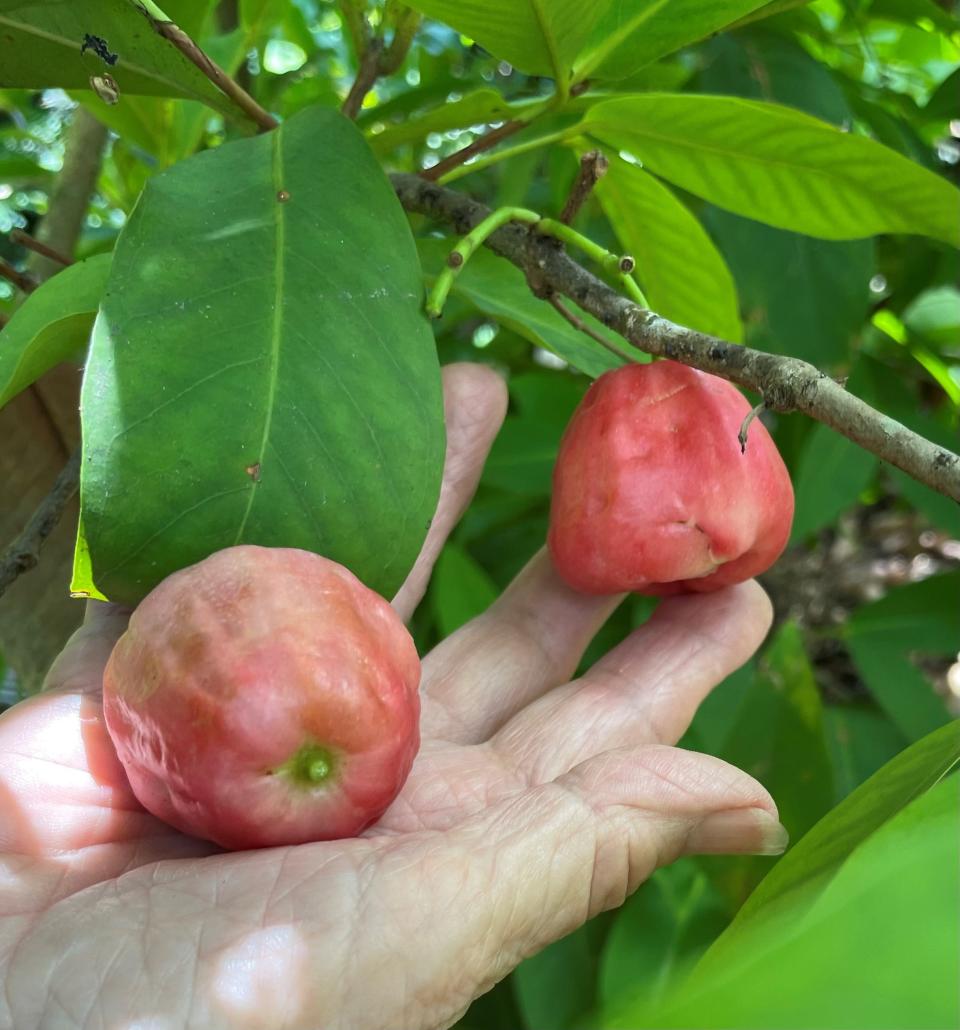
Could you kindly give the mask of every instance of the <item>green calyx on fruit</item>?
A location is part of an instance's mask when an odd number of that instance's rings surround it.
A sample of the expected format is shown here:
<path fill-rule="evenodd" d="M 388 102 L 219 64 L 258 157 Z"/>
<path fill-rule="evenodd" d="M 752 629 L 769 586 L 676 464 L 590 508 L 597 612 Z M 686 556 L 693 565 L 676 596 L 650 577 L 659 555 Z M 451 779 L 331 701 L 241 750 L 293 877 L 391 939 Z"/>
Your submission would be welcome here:
<path fill-rule="evenodd" d="M 309 743 L 304 745 L 286 762 L 271 771 L 272 774 L 285 777 L 293 783 L 305 788 L 313 788 L 324 784 L 335 775 L 337 762 L 330 750 L 318 744 Z"/>

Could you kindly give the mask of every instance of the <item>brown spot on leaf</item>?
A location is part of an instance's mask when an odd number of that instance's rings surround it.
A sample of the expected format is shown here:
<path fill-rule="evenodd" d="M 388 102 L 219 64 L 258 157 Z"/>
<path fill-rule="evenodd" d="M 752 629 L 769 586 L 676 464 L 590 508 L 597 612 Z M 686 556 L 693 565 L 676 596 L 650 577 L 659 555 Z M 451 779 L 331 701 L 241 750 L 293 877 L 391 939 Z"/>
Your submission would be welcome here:
<path fill-rule="evenodd" d="M 287 191 L 282 189 L 277 192 L 277 200 L 282 203 L 288 201 L 290 198 L 290 193 Z"/>
<path fill-rule="evenodd" d="M 245 468 L 245 471 L 255 483 L 260 481 L 260 473 L 261 467 L 260 462 L 250 465 Z"/>

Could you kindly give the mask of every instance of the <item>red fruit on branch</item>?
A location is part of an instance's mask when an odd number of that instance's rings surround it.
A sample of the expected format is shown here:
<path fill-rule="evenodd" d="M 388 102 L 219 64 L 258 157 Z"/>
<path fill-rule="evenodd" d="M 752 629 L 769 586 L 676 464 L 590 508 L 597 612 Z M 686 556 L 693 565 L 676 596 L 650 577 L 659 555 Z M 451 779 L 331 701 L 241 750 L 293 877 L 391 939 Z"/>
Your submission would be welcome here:
<path fill-rule="evenodd" d="M 107 726 L 136 797 L 147 810 L 182 831 L 234 850 L 355 836 L 378 819 L 401 790 L 419 746 L 419 658 L 410 635 L 390 605 L 337 563 L 301 550 L 238 546 L 221 551 L 167 578 L 138 606 L 109 660 L 104 677 L 104 709 Z"/>
<path fill-rule="evenodd" d="M 752 421 L 744 454 L 737 435 L 751 405 L 729 382 L 669 360 L 647 365 L 629 365 L 604 374 L 591 386 L 565 431 L 555 467 L 548 544 L 556 568 L 568 585 L 591 595 L 630 592 L 658 595 L 685 592 L 706 592 L 746 580 L 767 569 L 783 551 L 790 534 L 795 500 L 789 475 L 769 433 L 758 419 Z"/>

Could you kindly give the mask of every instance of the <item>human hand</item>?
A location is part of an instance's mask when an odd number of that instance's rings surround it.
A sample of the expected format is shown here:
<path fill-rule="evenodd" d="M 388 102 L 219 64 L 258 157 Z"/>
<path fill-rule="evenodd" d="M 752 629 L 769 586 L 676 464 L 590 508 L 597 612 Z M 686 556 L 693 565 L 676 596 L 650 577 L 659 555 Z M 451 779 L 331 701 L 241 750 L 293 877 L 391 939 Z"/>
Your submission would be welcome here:
<path fill-rule="evenodd" d="M 450 1025 L 472 1000 L 524 959 L 603 909 L 620 904 L 656 867 L 690 852 L 774 852 L 785 843 L 773 803 L 759 783 L 720 761 L 673 748 L 709 689 L 749 657 L 769 628 L 769 603 L 753 582 L 710 595 L 668 599 L 650 620 L 579 679 L 568 683 L 588 642 L 620 599 L 579 596 L 560 583 L 542 551 L 489 610 L 442 643 L 422 664 L 422 748 L 403 791 L 379 823 L 360 838 L 232 854 L 178 833 L 143 811 L 131 793 L 104 726 L 99 694 L 104 663 L 127 621 L 122 609 L 92 603 L 87 620 L 50 672 L 47 691 L 0 717 L 0 944 L 0 1026 L 201 1028 L 432 1028 Z M 502 382 L 476 365 L 445 369 L 448 453 L 440 505 L 421 557 L 394 603 L 405 618 L 413 612 L 446 536 L 468 502 L 506 406 Z"/>

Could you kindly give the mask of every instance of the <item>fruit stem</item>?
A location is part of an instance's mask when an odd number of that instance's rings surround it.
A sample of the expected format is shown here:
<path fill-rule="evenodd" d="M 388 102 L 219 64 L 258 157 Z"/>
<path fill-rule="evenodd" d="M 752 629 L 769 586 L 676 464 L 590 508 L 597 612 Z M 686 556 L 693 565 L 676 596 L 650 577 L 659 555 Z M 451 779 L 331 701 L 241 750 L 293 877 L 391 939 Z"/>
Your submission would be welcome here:
<path fill-rule="evenodd" d="M 439 318 L 454 280 L 469 258 L 492 233 L 510 221 L 518 221 L 527 224 L 536 224 L 540 219 L 539 213 L 519 207 L 504 207 L 494 211 L 461 239 L 448 256 L 445 266 L 439 275 L 429 295 L 426 305 L 426 313 L 433 318 Z"/>
<path fill-rule="evenodd" d="M 642 307 L 649 308 L 647 300 L 631 273 L 635 263 L 631 256 L 614 254 L 562 222 L 551 218 L 541 218 L 537 212 L 519 207 L 503 207 L 494 211 L 470 231 L 451 251 L 428 296 L 425 308 L 427 315 L 432 318 L 440 317 L 455 278 L 478 248 L 496 231 L 509 222 L 514 221 L 533 226 L 537 232 L 578 248 L 612 276 L 620 281 L 631 300 Z"/>

